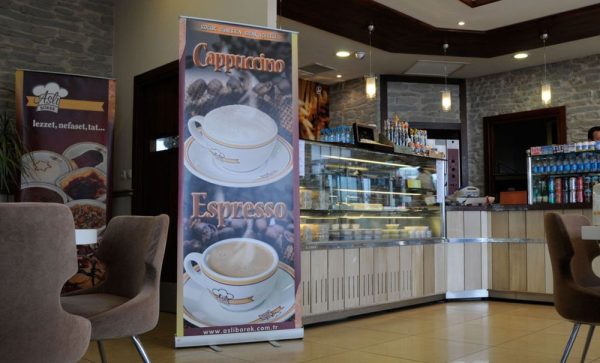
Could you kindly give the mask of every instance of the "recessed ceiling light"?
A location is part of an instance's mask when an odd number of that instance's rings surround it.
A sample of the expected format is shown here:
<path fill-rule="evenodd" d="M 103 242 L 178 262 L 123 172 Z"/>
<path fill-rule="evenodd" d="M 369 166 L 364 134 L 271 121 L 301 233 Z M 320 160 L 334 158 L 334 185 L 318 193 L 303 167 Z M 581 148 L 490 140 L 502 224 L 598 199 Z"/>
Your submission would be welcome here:
<path fill-rule="evenodd" d="M 336 54 L 337 57 L 342 57 L 342 58 L 350 56 L 350 52 L 345 50 L 339 50 L 341 51 L 337 51 Z"/>
<path fill-rule="evenodd" d="M 464 20 L 463 22 L 462 20 L 458 22 L 459 27 L 460 26 L 464 26 L 466 24 Z"/>
<path fill-rule="evenodd" d="M 528 54 L 526 53 L 517 53 L 513 55 L 513 58 L 516 59 L 524 59 L 528 57 Z"/>
<path fill-rule="evenodd" d="M 342 75 L 341 74 L 337 74 L 336 77 L 337 78 L 342 78 Z"/>

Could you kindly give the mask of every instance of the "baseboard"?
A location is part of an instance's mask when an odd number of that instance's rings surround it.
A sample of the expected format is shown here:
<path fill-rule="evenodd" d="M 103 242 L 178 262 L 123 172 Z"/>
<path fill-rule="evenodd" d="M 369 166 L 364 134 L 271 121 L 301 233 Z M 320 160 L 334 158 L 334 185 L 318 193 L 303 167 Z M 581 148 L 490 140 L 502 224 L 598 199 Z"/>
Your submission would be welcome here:
<path fill-rule="evenodd" d="M 526 302 L 536 302 L 553 303 L 553 294 L 538 293 L 526 292 L 514 292 L 504 291 L 488 290 L 489 298 L 525 301 Z"/>
<path fill-rule="evenodd" d="M 372 313 L 394 309 L 408 307 L 440 301 L 445 301 L 445 294 L 437 294 L 435 295 L 428 296 L 412 299 L 399 301 L 395 302 L 361 307 L 354 308 L 346 310 L 328 312 L 320 314 L 310 315 L 302 317 L 302 321 L 305 326 L 311 324 L 337 320 L 343 319 L 354 316 Z"/>

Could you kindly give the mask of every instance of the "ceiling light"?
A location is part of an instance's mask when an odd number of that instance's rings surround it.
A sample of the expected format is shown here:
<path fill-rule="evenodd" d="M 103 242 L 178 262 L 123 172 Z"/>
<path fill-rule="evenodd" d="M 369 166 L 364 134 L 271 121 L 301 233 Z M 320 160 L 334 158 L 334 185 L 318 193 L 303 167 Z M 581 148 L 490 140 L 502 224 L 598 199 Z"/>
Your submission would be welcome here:
<path fill-rule="evenodd" d="M 350 56 L 351 53 L 349 51 L 343 50 L 341 50 L 336 52 L 336 56 L 339 57 L 344 58 Z"/>
<path fill-rule="evenodd" d="M 466 24 L 465 21 L 459 21 L 458 24 L 460 26 L 464 26 Z"/>
<path fill-rule="evenodd" d="M 528 57 L 528 53 L 517 53 L 513 55 L 513 58 L 516 59 L 524 59 Z"/>
<path fill-rule="evenodd" d="M 374 29 L 374 25 L 372 24 L 368 25 L 369 36 L 369 74 L 366 79 L 365 88 L 366 95 L 368 99 L 375 99 L 377 91 L 376 88 L 376 77 L 372 73 L 372 46 L 371 41 L 372 33 Z"/>
<path fill-rule="evenodd" d="M 341 74 L 337 74 L 336 77 L 337 78 L 342 78 L 342 75 Z"/>
<path fill-rule="evenodd" d="M 451 111 L 451 93 L 447 85 L 447 68 L 445 62 L 444 65 L 444 89 L 442 92 L 442 98 L 441 102 L 442 110 L 443 112 L 447 112 Z M 444 58 L 447 54 L 447 50 L 449 46 L 448 42 L 443 44 L 443 48 Z"/>
<path fill-rule="evenodd" d="M 547 70 L 546 47 L 546 42 L 548 38 L 548 33 L 543 33 L 541 37 L 543 44 L 544 72 L 544 77 L 541 88 L 541 98 L 544 105 L 549 105 L 551 102 L 551 86 L 547 79 Z"/>

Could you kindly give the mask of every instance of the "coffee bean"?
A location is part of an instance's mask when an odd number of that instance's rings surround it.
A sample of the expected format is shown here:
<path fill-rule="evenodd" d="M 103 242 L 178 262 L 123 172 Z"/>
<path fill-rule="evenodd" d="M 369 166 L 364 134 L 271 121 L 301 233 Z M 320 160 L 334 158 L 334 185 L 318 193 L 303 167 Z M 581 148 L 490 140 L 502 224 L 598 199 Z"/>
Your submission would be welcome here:
<path fill-rule="evenodd" d="M 243 93 L 244 91 L 243 85 L 241 81 L 238 78 L 234 77 L 229 77 L 228 81 L 227 82 L 227 87 L 231 92 L 236 93 Z"/>
<path fill-rule="evenodd" d="M 240 235 L 243 234 L 247 227 L 247 221 L 244 219 L 227 219 L 225 225 L 226 223 L 226 227 L 230 227 L 234 229 L 236 233 L 236 235 Z"/>
<path fill-rule="evenodd" d="M 188 96 L 193 100 L 196 100 L 203 96 L 207 88 L 206 82 L 202 79 L 197 79 L 188 87 L 187 92 Z"/>
<path fill-rule="evenodd" d="M 218 240 L 230 239 L 231 238 L 238 237 L 238 236 L 235 229 L 231 227 L 224 227 L 224 228 L 218 231 Z"/>
<path fill-rule="evenodd" d="M 264 233 L 266 230 L 268 226 L 268 220 L 264 218 L 260 219 L 255 220 L 254 224 L 254 228 L 257 233 Z"/>
<path fill-rule="evenodd" d="M 269 82 L 260 83 L 256 85 L 253 89 L 254 92 L 261 96 L 265 95 L 272 90 L 273 85 L 271 81 L 267 81 Z"/>
<path fill-rule="evenodd" d="M 206 223 L 202 222 L 198 220 L 193 221 L 191 226 L 192 236 L 196 239 L 202 242 L 212 242 L 216 240 L 218 233 L 216 226 Z"/>
<path fill-rule="evenodd" d="M 183 244 L 184 256 L 192 252 L 194 252 L 201 253 L 206 247 L 202 242 L 195 239 L 190 239 L 192 240 L 185 240 Z"/>
<path fill-rule="evenodd" d="M 223 87 L 223 85 L 219 80 L 215 79 L 214 79 L 210 81 L 207 87 L 209 95 L 215 96 L 218 95 L 221 91 Z"/>
<path fill-rule="evenodd" d="M 266 229 L 265 236 L 268 242 L 275 243 L 279 239 L 280 239 L 285 229 L 281 226 L 276 224 L 270 226 Z"/>

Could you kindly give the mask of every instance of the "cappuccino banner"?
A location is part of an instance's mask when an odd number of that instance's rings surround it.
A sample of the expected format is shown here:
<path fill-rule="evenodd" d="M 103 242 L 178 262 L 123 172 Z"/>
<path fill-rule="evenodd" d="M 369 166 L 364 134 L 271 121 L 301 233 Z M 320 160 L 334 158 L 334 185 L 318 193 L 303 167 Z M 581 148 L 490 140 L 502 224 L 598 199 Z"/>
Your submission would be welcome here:
<path fill-rule="evenodd" d="M 298 151 L 297 62 L 296 58 L 297 34 L 280 30 L 208 20 L 182 17 L 180 21 L 180 152 L 179 177 L 180 189 L 178 237 L 179 249 L 178 310 L 176 346 L 180 347 L 301 338 L 303 334 L 299 296 L 300 262 L 297 155 Z"/>
<path fill-rule="evenodd" d="M 111 158 L 112 140 L 115 111 L 115 80 L 66 74 L 18 70 L 16 76 L 17 121 L 27 153 L 22 159 L 23 170 L 20 188 L 16 197 L 20 202 L 44 202 L 63 203 L 69 206 L 73 214 L 76 229 L 96 229 L 101 234 L 107 223 L 107 213 L 110 209 L 111 179 Z M 78 246 L 79 272 L 69 280 L 63 290 L 67 291 L 90 287 L 102 281 L 104 276 L 104 265 L 94 256 L 94 246 Z"/>

